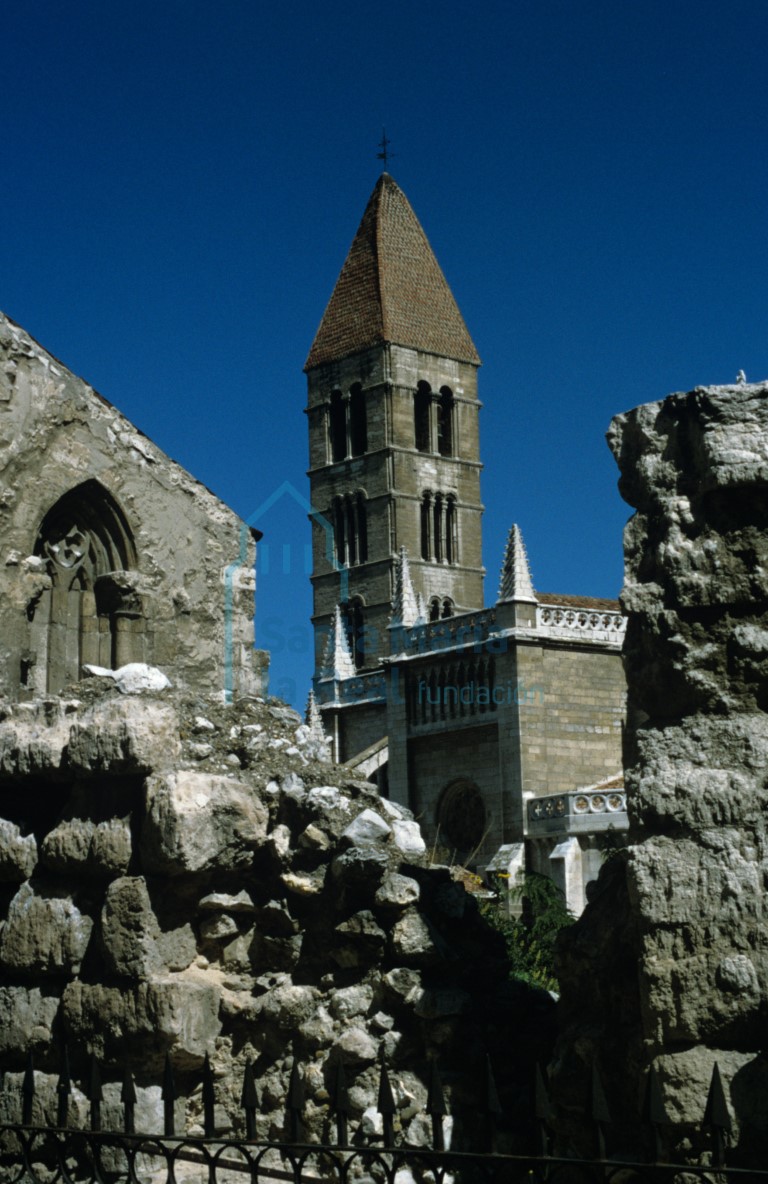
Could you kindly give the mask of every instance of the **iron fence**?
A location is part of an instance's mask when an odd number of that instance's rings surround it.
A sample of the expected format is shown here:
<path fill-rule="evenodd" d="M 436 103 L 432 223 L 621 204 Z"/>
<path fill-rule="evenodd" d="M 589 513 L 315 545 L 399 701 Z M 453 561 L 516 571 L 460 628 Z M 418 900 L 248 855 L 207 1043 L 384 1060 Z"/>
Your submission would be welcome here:
<path fill-rule="evenodd" d="M 653 1070 L 648 1074 L 640 1119 L 646 1130 L 650 1152 L 647 1160 L 618 1157 L 611 1145 L 611 1116 L 599 1075 L 593 1068 L 584 1128 L 594 1140 L 594 1158 L 552 1153 L 557 1136 L 545 1076 L 538 1068 L 532 1093 L 532 1130 L 537 1152 L 514 1153 L 497 1149 L 506 1125 L 490 1061 L 487 1066 L 485 1098 L 476 1100 L 487 1118 L 487 1146 L 467 1149 L 447 1145 L 444 1120 L 448 1111 L 438 1068 L 431 1065 L 425 1112 L 431 1132 L 430 1146 L 407 1145 L 396 1123 L 397 1108 L 386 1063 L 380 1069 L 377 1108 L 380 1119 L 376 1136 L 351 1127 L 352 1112 L 343 1062 L 337 1062 L 327 1108 L 334 1138 L 322 1143 L 302 1139 L 303 1086 L 301 1069 L 294 1063 L 287 1096 L 285 1132 L 279 1142 L 257 1139 L 258 1092 L 253 1063 L 246 1064 L 240 1100 L 244 1133 L 234 1138 L 215 1133 L 215 1079 L 207 1056 L 201 1075 L 202 1135 L 176 1131 L 177 1092 L 172 1064 L 167 1057 L 162 1082 L 163 1132 L 136 1131 L 136 1088 L 128 1070 L 121 1083 L 122 1129 L 102 1129 L 103 1094 L 100 1065 L 93 1056 L 83 1084 L 88 1107 L 87 1126 L 75 1130 L 69 1122 L 72 1087 L 68 1057 L 64 1054 L 56 1088 L 56 1121 L 49 1124 L 32 1122 L 37 1085 L 31 1056 L 15 1099 L 3 1096 L 5 1113 L 16 1104 L 22 1120 L 0 1122 L 0 1184 L 238 1184 L 245 1179 L 255 1184 L 358 1184 L 630 1184 L 677 1184 L 768 1181 L 768 1170 L 728 1162 L 732 1125 L 717 1064 L 698 1130 L 707 1152 L 695 1163 L 665 1162 L 665 1146 L 673 1145 L 675 1129 L 666 1114 L 659 1082 Z"/>

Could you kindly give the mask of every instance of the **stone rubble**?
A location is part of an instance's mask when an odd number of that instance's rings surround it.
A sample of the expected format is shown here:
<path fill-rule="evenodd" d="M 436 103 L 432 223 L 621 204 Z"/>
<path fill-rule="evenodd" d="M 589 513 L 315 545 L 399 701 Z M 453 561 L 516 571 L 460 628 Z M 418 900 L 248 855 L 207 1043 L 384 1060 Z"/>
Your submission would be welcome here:
<path fill-rule="evenodd" d="M 200 1071 L 207 1053 L 215 1074 L 219 1130 L 243 1132 L 240 1094 L 246 1061 L 254 1060 L 260 1106 L 258 1136 L 278 1139 L 284 1130 L 286 1091 L 295 1059 L 305 1078 L 307 1138 L 330 1134 L 329 1090 L 336 1062 L 346 1063 L 354 1122 L 374 1128 L 380 1058 L 389 1061 L 403 1136 L 419 1145 L 430 1135 L 423 1119 L 429 1060 L 438 1059 L 453 1109 L 477 1123 L 487 1053 L 492 1055 L 501 1092 L 514 1110 L 553 1020 L 548 995 L 507 981 L 502 939 L 479 917 L 477 903 L 444 867 L 429 866 L 418 825 L 406 809 L 379 797 L 374 787 L 317 758 L 322 739 L 292 709 L 253 696 L 231 705 L 174 690 L 123 695 L 113 679 L 88 678 L 58 697 L 21 704 L 0 703 L 0 1045 L 5 1073 L 0 1119 L 18 1119 L 26 1054 L 33 1052 L 36 1072 L 35 1121 L 54 1119 L 61 1044 L 67 1042 L 76 1087 L 72 1101 L 73 1122 L 84 1119 L 83 1085 L 91 1052 L 103 1061 L 105 1125 L 122 1122 L 118 1090 L 126 1064 L 136 1077 L 139 1116 L 146 1130 L 163 1129 L 159 1082 L 169 1052 L 181 1094 L 180 1119 L 194 1132 L 201 1122 Z M 522 1016 L 527 1033 L 507 1055 Z"/>
<path fill-rule="evenodd" d="M 608 438 L 621 470 L 620 491 L 636 512 L 625 529 L 625 582 L 621 600 L 629 616 L 624 655 L 629 687 L 629 723 L 625 739 L 625 771 L 630 827 L 628 858 L 614 857 L 604 868 L 591 904 L 562 940 L 562 1034 L 554 1064 L 554 1084 L 567 1137 L 578 1144 L 578 1121 L 593 1060 L 602 1072 L 622 1149 L 637 1151 L 639 1102 L 646 1066 L 655 1065 L 670 1118 L 681 1123 L 701 1123 L 714 1063 L 719 1064 L 734 1122 L 734 1162 L 756 1162 L 768 1146 L 768 1069 L 763 1055 L 768 994 L 768 814 L 768 384 L 701 388 L 638 408 L 614 419 Z"/>

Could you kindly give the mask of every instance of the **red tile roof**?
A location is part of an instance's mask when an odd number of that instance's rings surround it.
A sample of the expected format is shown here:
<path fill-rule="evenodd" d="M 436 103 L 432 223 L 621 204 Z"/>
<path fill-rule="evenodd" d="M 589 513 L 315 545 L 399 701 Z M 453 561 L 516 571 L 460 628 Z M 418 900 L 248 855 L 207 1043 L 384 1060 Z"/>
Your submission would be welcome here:
<path fill-rule="evenodd" d="M 388 342 L 479 365 L 479 356 L 426 236 L 405 195 L 386 172 L 376 184 L 309 353 L 304 370 L 335 361 L 378 344 Z"/>
<path fill-rule="evenodd" d="M 540 604 L 560 605 L 566 607 L 590 609 L 596 611 L 600 610 L 618 612 L 622 610 L 618 600 L 567 594 L 550 593 L 542 593 L 535 591 L 535 597 Z"/>

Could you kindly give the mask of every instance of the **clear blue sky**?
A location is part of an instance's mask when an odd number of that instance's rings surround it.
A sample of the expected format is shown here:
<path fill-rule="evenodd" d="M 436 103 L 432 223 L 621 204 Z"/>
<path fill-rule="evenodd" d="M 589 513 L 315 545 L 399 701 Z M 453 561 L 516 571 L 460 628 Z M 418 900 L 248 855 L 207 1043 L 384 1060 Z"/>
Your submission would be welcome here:
<path fill-rule="evenodd" d="M 613 413 L 697 384 L 768 377 L 766 318 L 768 159 L 768 4 L 763 0 L 413 0 L 260 3 L 255 0 L 6 0 L 2 7 L 2 143 L 0 307 L 245 517 L 287 479 L 307 494 L 304 359 L 380 167 L 375 148 L 385 124 L 395 155 L 390 166 L 427 232 L 484 361 L 481 377 L 486 600 L 494 601 L 505 534 L 514 520 L 523 528 L 537 589 L 611 596 L 621 584 L 621 527 L 629 512 L 616 493 L 616 469 L 602 437 Z M 273 690 L 303 704 L 310 674 L 309 584 L 300 559 L 309 531 L 300 507 L 285 497 L 258 521 L 271 545 L 269 571 L 258 573 L 257 632 L 273 649 Z"/>

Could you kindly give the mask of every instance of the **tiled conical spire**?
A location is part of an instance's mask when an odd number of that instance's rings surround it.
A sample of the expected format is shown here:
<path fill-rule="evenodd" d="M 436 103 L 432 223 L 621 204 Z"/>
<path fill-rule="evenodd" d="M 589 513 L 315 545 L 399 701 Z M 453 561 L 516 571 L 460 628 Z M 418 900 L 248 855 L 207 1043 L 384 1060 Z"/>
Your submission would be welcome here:
<path fill-rule="evenodd" d="M 350 652 L 347 633 L 339 605 L 337 605 L 333 616 L 323 661 L 323 676 L 327 678 L 342 679 L 355 676 L 356 671 Z"/>
<path fill-rule="evenodd" d="M 305 368 L 310 369 L 387 342 L 478 365 L 479 357 L 455 301 L 424 232 L 406 197 L 388 173 L 384 173 L 376 184 L 313 343 Z"/>
<path fill-rule="evenodd" d="M 521 601 L 536 602 L 527 555 L 520 529 L 515 523 L 510 530 L 507 542 L 504 560 L 501 571 L 499 594 L 497 603 L 512 601 Z"/>
<path fill-rule="evenodd" d="M 395 591 L 391 621 L 391 625 L 396 626 L 410 627 L 416 624 L 419 616 L 418 605 L 411 578 L 406 549 L 403 545 L 400 551 L 400 556 L 396 571 Z"/>

